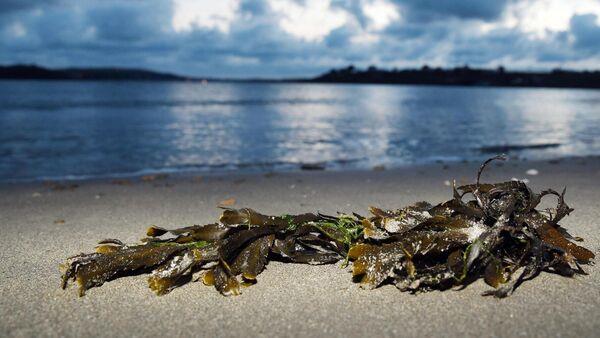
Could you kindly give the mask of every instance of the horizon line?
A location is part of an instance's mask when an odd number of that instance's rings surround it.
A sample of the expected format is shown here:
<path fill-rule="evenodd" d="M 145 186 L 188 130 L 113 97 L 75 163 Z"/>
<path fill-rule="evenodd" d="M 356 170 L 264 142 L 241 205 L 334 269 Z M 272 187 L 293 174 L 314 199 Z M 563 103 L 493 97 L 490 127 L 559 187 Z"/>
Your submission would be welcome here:
<path fill-rule="evenodd" d="M 336 71 L 353 68 L 358 72 L 367 72 L 372 68 L 377 71 L 388 72 L 418 71 L 433 70 L 440 70 L 444 71 L 453 70 L 467 69 L 475 71 L 497 71 L 501 69 L 506 73 L 541 74 L 550 74 L 558 71 L 562 72 L 581 73 L 595 73 L 600 72 L 600 68 L 594 69 L 579 69 L 556 67 L 552 68 L 536 69 L 509 68 L 503 65 L 499 65 L 495 67 L 489 67 L 471 66 L 467 64 L 460 66 L 431 66 L 426 63 L 419 67 L 405 67 L 401 68 L 395 67 L 381 67 L 374 65 L 363 67 L 355 66 L 351 64 L 344 66 L 330 68 L 315 75 L 274 77 L 270 76 L 253 76 L 245 77 L 190 75 L 186 75 L 176 72 L 151 68 L 120 66 L 111 65 L 107 66 L 64 66 L 58 67 L 46 66 L 36 63 L 12 63 L 10 64 L 0 64 L 0 68 L 32 67 L 50 71 L 99 70 L 132 71 L 152 73 L 157 75 L 172 76 L 180 78 L 180 80 L 199 81 L 205 80 L 220 81 L 309 81 L 315 79 L 332 71 Z"/>

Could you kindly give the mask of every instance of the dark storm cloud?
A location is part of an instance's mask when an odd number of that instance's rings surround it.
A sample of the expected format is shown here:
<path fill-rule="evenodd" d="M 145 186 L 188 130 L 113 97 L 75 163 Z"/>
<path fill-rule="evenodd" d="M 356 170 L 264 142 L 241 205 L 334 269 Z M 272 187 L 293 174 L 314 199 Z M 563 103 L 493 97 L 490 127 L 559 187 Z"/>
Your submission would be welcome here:
<path fill-rule="evenodd" d="M 600 26 L 598 23 L 598 17 L 593 14 L 587 14 L 585 15 L 575 15 L 571 18 L 570 23 L 571 31 L 575 39 L 575 47 L 583 51 L 590 53 L 600 53 Z"/>
<path fill-rule="evenodd" d="M 240 8 L 240 10 L 244 13 L 246 13 L 255 16 L 259 16 L 269 12 L 269 6 L 266 2 L 259 0 L 247 0 L 243 2 L 242 1 Z"/>
<path fill-rule="evenodd" d="M 409 11 L 412 20 L 426 20 L 441 19 L 448 16 L 466 19 L 472 19 L 491 20 L 499 17 L 502 13 L 509 1 L 505 0 L 412 0 L 396 0 L 395 2 Z"/>
<path fill-rule="evenodd" d="M 326 46 L 330 48 L 342 48 L 349 45 L 352 36 L 354 32 L 346 26 L 342 26 L 342 27 L 335 29 L 326 37 L 325 42 Z"/>
<path fill-rule="evenodd" d="M 484 36 L 475 37 L 465 36 L 456 39 L 454 47 L 449 57 L 452 63 L 457 64 L 486 64 L 494 60 L 509 56 L 515 58 L 520 59 L 528 57 L 527 50 L 535 50 L 519 32 L 511 29 L 500 29 L 488 33 Z"/>
<path fill-rule="evenodd" d="M 22 10 L 29 10 L 33 8 L 38 8 L 47 6 L 55 4 L 58 4 L 60 0 L 48 0 L 44 1 L 36 0 L 2 0 L 0 3 L 0 14 L 4 14 Z"/>
<path fill-rule="evenodd" d="M 266 0 L 242 0 L 233 19 L 224 30 L 214 25 L 193 25 L 184 30 L 173 27 L 174 8 L 171 1 L 161 0 L 100 1 L 88 0 L 67 3 L 63 1 L 4 0 L 0 4 L 0 63 L 38 63 L 49 66 L 108 66 L 143 67 L 196 75 L 229 76 L 305 76 L 353 63 L 359 66 L 374 64 L 385 67 L 419 66 L 425 63 L 441 66 L 453 66 L 467 64 L 474 66 L 493 66 L 503 63 L 509 68 L 513 63 L 519 67 L 548 68 L 580 61 L 588 67 L 600 64 L 600 28 L 597 15 L 583 13 L 572 16 L 567 29 L 536 36 L 515 27 L 505 27 L 495 24 L 501 21 L 509 6 L 517 1 L 459 0 L 390 0 L 398 13 L 397 18 L 382 28 L 373 28 L 374 20 L 365 9 L 363 0 L 331 0 L 331 9 L 345 13 L 345 24 L 329 29 L 320 39 L 306 39 L 293 34 L 282 26 L 282 13 L 275 10 Z M 304 6 L 312 1 L 293 1 Z M 483 24 L 492 25 L 486 30 L 480 29 Z"/>
<path fill-rule="evenodd" d="M 144 39 L 157 33 L 155 22 L 148 20 L 147 13 L 145 9 L 134 6 L 120 5 L 115 6 L 96 8 L 87 12 L 87 22 L 94 27 L 98 39 L 105 40 L 113 40 L 125 42 L 130 42 Z"/>

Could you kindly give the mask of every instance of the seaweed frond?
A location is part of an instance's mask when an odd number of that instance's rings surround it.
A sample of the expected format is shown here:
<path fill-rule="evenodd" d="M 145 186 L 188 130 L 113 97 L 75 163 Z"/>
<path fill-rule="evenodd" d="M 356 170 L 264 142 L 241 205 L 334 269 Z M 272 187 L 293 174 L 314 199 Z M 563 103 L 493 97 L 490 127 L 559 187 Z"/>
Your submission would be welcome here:
<path fill-rule="evenodd" d="M 424 201 L 394 211 L 370 207 L 372 216 L 367 218 L 355 213 L 332 216 L 316 213 L 294 215 L 268 216 L 249 208 L 235 209 L 226 206 L 218 222 L 169 230 L 154 226 L 149 228 L 141 244 L 128 245 L 116 239 L 108 239 L 100 242 L 94 253 L 72 256 L 62 266 L 62 287 L 66 288 L 70 282 L 78 283 L 80 297 L 91 287 L 97 287 L 112 279 L 134 274 L 149 273 L 148 285 L 156 294 L 163 295 L 184 284 L 199 280 L 227 296 L 241 294 L 242 287 L 256 284 L 259 275 L 271 260 L 310 264 L 330 264 L 343 261 L 342 268 L 352 262 L 352 278 L 366 288 L 374 288 L 387 283 L 395 285 L 399 290 L 414 293 L 463 286 L 481 278 L 494 289 L 483 294 L 501 298 L 511 295 L 520 284 L 535 277 L 544 271 L 570 277 L 584 272 L 581 265 L 591 263 L 596 256 L 591 251 L 573 242 L 583 240 L 572 235 L 559 223 L 574 210 L 565 201 L 566 188 L 561 192 L 550 189 L 535 194 L 524 182 L 481 183 L 481 175 L 492 160 L 505 160 L 504 156 L 496 156 L 484 162 L 478 170 L 475 184 L 452 187 L 452 199 L 434 206 Z M 547 211 L 536 209 L 543 197 L 556 196 L 557 206 Z M 197 273 L 201 274 L 201 278 L 192 277 Z"/>

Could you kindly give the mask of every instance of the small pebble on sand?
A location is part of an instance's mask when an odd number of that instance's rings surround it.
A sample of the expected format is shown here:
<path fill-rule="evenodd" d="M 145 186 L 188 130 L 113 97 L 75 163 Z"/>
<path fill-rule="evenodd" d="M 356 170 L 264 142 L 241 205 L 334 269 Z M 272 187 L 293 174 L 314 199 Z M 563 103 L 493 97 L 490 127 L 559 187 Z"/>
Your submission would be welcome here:
<path fill-rule="evenodd" d="M 530 169 L 526 171 L 526 174 L 529 175 L 533 176 L 538 175 L 539 171 L 535 169 Z"/>

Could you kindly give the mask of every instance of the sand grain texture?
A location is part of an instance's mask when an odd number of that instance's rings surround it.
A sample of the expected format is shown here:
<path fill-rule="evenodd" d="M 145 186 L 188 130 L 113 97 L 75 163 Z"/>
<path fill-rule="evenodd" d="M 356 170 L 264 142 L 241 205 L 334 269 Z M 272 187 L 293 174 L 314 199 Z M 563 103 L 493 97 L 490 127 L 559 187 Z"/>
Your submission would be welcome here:
<path fill-rule="evenodd" d="M 433 292 L 415 295 L 400 292 L 391 285 L 371 291 L 361 289 L 351 282 L 350 270 L 332 266 L 309 266 L 272 262 L 258 278 L 258 284 L 244 290 L 242 296 L 226 298 L 199 283 L 188 284 L 165 296 L 157 297 L 148 289 L 145 275 L 119 279 L 88 291 L 85 297 L 79 299 L 73 286 L 64 292 L 59 286 L 58 264 L 71 254 L 91 251 L 99 239 L 116 238 L 129 242 L 138 241 L 148 225 L 174 227 L 213 222 L 219 215 L 218 202 L 235 197 L 237 207 L 246 206 L 271 214 L 297 213 L 305 211 L 321 211 L 327 213 L 356 211 L 365 214 L 369 205 L 395 209 L 422 199 L 437 203 L 449 199 L 452 193 L 444 181 L 455 179 L 461 184 L 474 180 L 477 164 L 440 164 L 392 170 L 364 172 L 317 172 L 252 175 L 206 176 L 199 182 L 191 177 L 169 178 L 161 185 L 138 181 L 128 186 L 115 185 L 107 181 L 80 182 L 80 187 L 71 191 L 52 191 L 37 183 L 0 186 L 0 336 L 206 336 L 336 336 L 343 337 L 382 336 L 596 336 L 600 329 L 600 271 L 597 266 L 585 266 L 590 275 L 571 279 L 545 273 L 535 280 L 524 283 L 510 298 L 501 300 L 479 295 L 488 288 L 481 280 L 461 291 Z M 596 158 L 566 160 L 551 164 L 547 162 L 509 162 L 500 167 L 495 166 L 484 176 L 486 181 L 526 177 L 535 189 L 568 187 L 567 202 L 577 210 L 562 222 L 574 235 L 586 238 L 583 245 L 598 255 L 600 246 L 600 160 Z M 536 176 L 525 174 L 532 167 L 539 171 Z"/>

